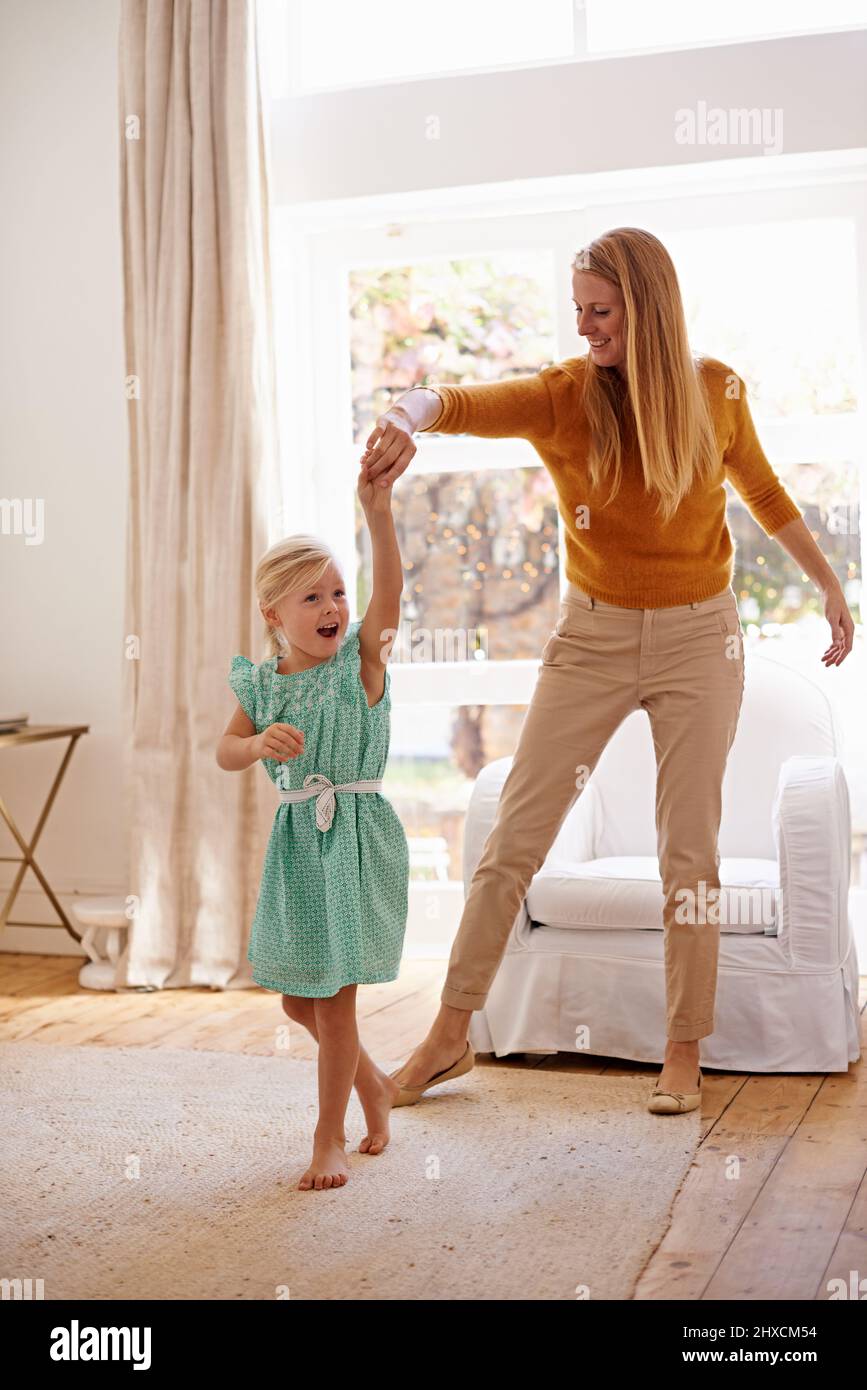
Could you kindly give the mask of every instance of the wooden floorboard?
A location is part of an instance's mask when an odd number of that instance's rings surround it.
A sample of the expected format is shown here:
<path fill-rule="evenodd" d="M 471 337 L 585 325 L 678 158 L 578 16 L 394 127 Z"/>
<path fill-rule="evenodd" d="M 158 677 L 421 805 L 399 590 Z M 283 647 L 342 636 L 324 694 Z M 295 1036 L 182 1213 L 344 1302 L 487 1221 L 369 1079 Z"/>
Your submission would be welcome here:
<path fill-rule="evenodd" d="M 668 1232 L 643 1272 L 634 1296 L 643 1300 L 827 1299 L 831 1279 L 850 1280 L 851 1270 L 863 1270 L 867 1222 L 867 1080 L 861 1060 L 842 1074 L 756 1075 L 704 1072 L 700 1147 L 675 1202 Z M 203 988 L 93 992 L 78 986 L 79 958 L 0 953 L 0 1040 L 68 1045 L 165 1047 L 266 1055 L 288 1050 L 297 1059 L 314 1059 L 317 1045 L 303 1027 L 286 1019 L 277 994 L 257 988 L 221 991 Z M 438 1008 L 445 963 L 407 960 L 396 982 L 358 988 L 359 1028 L 363 1044 L 378 1062 L 402 1060 L 425 1033 Z M 553 1056 L 480 1057 L 481 1065 L 567 1070 L 591 1074 L 654 1075 L 659 1066 L 625 1063 L 621 1059 L 563 1053 Z M 867 1049 L 867 980 L 861 980 L 862 1047 Z"/>

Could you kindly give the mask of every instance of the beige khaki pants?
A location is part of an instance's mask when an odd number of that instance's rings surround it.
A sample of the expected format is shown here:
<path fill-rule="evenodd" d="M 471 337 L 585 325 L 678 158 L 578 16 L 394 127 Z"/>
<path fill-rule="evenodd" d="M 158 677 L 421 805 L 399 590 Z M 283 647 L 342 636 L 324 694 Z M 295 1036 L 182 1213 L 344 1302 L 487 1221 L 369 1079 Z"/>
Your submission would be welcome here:
<path fill-rule="evenodd" d="M 632 710 L 644 708 L 649 716 L 657 766 L 656 803 L 657 848 L 662 883 L 667 1034 L 673 1040 L 697 1040 L 712 1033 L 720 930 L 711 913 L 697 913 L 695 922 L 676 921 L 680 889 L 710 898 L 720 888 L 718 840 L 723 775 L 737 726 L 743 694 L 742 635 L 735 596 L 731 588 L 707 600 L 666 608 L 632 609 L 594 600 L 570 583 L 561 605 L 559 620 L 542 653 L 542 667 L 490 833 L 471 882 L 441 997 L 444 1004 L 467 1010 L 482 1009 L 530 882 L 543 863 L 566 815 L 590 777 L 610 738 Z"/>

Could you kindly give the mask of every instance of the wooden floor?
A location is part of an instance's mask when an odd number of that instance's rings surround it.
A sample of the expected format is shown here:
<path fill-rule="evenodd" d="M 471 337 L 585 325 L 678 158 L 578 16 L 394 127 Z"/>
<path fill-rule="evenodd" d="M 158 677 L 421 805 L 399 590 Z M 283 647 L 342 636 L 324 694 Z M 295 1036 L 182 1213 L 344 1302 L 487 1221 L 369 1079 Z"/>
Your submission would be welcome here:
<path fill-rule="evenodd" d="M 863 1059 L 843 1074 L 752 1075 L 704 1072 L 701 1147 L 678 1195 L 668 1233 L 644 1271 L 635 1296 L 641 1299 L 728 1300 L 828 1298 L 827 1280 L 867 1274 L 867 1083 Z M 0 954 L 0 1039 L 72 1045 L 173 1047 L 267 1055 L 277 1050 L 278 1030 L 290 1027 L 275 995 L 263 990 L 221 991 L 191 989 L 150 992 L 96 993 L 78 987 L 79 958 Z M 359 990 L 359 1013 L 363 1043 L 378 1061 L 403 1059 L 422 1036 L 437 1009 L 444 962 L 405 961 L 399 982 Z M 480 1058 L 480 1065 L 555 1068 L 577 1072 L 646 1075 L 650 1087 L 659 1067 L 561 1053 L 555 1058 Z M 304 1030 L 292 1024 L 291 1045 L 293 1057 L 315 1057 L 315 1045 Z M 862 980 L 862 1047 L 867 1051 L 865 998 L 867 979 Z"/>

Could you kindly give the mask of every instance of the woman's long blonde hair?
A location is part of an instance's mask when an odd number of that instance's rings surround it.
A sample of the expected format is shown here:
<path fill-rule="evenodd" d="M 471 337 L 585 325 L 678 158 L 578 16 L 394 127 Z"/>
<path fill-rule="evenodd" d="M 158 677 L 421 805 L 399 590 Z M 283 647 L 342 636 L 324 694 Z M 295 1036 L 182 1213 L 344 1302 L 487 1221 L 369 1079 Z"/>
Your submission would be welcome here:
<path fill-rule="evenodd" d="M 622 451 L 627 439 L 637 443 L 647 490 L 659 498 L 657 510 L 667 522 L 696 481 L 710 476 L 719 466 L 717 443 L 699 364 L 690 347 L 676 268 L 662 243 L 648 231 L 632 227 L 620 227 L 605 232 L 576 253 L 572 270 L 588 271 L 619 287 L 624 297 L 626 382 L 616 369 L 601 367 L 588 358 L 585 371 L 583 402 L 590 429 L 589 475 L 594 488 L 610 477 L 613 485 L 606 506 L 616 495 L 622 479 Z"/>
<path fill-rule="evenodd" d="M 297 534 L 285 538 L 273 545 L 260 559 L 255 574 L 255 586 L 257 598 L 264 622 L 266 655 L 271 656 L 282 654 L 286 644 L 282 633 L 264 617 L 264 609 L 275 606 L 288 594 L 303 589 L 313 588 L 331 564 L 339 565 L 337 558 L 324 542 L 311 534 Z"/>

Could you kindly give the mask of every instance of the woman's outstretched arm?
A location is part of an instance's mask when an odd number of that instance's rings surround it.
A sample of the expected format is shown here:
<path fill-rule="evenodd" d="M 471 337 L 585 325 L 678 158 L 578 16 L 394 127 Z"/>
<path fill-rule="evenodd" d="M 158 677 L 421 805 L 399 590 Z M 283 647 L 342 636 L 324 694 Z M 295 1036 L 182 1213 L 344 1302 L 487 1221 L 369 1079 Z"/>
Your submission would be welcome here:
<path fill-rule="evenodd" d="M 483 383 L 460 386 L 414 387 L 407 391 L 377 421 L 367 440 L 361 463 L 376 486 L 393 483 L 407 467 L 417 450 L 411 435 L 416 431 L 432 431 L 495 438 L 521 437 L 532 441 L 549 436 L 556 428 L 550 387 L 544 369 L 532 375 L 489 384 Z"/>

